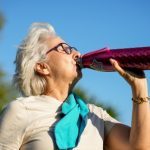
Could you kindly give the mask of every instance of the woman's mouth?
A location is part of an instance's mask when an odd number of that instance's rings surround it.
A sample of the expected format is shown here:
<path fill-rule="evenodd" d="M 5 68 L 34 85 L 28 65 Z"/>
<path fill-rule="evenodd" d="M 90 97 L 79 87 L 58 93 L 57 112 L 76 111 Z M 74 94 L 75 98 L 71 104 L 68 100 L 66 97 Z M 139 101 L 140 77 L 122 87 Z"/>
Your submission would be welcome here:
<path fill-rule="evenodd" d="M 77 70 L 81 71 L 81 68 L 79 64 L 76 64 L 76 66 Z"/>

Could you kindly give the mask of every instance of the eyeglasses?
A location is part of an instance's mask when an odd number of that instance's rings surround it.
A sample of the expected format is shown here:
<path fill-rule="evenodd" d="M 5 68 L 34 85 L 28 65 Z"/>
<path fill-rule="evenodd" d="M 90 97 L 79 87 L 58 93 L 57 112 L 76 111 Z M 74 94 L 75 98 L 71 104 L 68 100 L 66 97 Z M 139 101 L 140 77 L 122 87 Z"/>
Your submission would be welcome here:
<path fill-rule="evenodd" d="M 59 52 L 64 53 L 64 52 L 69 55 L 70 53 L 71 55 L 72 51 L 79 51 L 74 47 L 72 47 L 65 43 L 61 43 L 57 45 L 46 52 L 47 55 L 50 51 L 54 50 Z"/>

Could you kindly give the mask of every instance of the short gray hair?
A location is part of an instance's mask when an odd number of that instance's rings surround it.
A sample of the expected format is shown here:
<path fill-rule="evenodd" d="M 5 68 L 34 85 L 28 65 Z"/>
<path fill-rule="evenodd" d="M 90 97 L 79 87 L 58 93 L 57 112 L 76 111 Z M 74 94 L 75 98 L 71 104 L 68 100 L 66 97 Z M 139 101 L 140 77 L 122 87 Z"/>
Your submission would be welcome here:
<path fill-rule="evenodd" d="M 45 90 L 47 85 L 45 78 L 36 73 L 34 69 L 37 62 L 43 61 L 46 57 L 46 53 L 48 49 L 48 45 L 43 42 L 49 37 L 55 37 L 57 36 L 54 29 L 50 24 L 46 23 L 33 23 L 31 26 L 29 31 L 26 37 L 21 43 L 18 48 L 18 49 L 15 62 L 14 63 L 16 64 L 16 68 L 15 73 L 13 78 L 13 82 L 19 91 L 25 96 L 37 95 L 41 95 Z"/>

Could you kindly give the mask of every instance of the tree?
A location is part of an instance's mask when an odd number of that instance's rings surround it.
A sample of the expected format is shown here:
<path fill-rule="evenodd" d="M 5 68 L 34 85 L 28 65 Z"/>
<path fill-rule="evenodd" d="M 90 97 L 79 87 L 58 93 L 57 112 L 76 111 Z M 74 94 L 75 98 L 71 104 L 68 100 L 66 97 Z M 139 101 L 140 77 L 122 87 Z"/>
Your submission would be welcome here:
<path fill-rule="evenodd" d="M 6 79 L 6 75 L 5 73 L 1 68 L 0 71 L 0 112 L 4 106 L 11 100 L 16 98 L 17 94 L 16 90 L 15 90 L 11 84 L 11 83 L 9 80 L 7 83 Z"/>
<path fill-rule="evenodd" d="M 6 78 L 6 74 L 2 68 L 0 68 L 0 111 L 1 111 L 5 104 L 9 102 L 11 100 L 15 98 L 17 94 L 16 93 L 16 92 L 12 86 L 9 80 L 7 83 Z M 2 13 L 0 11 L 0 31 L 1 31 L 4 25 L 4 18 Z"/>
<path fill-rule="evenodd" d="M 109 115 L 110 114 L 112 117 L 117 118 L 118 118 L 118 115 L 115 109 L 110 106 L 107 106 L 101 103 L 100 102 L 95 96 L 89 96 L 87 93 L 89 92 L 84 92 L 86 91 L 82 88 L 77 87 L 77 88 L 74 89 L 74 92 L 78 95 L 84 100 L 89 103 L 94 104 L 97 106 L 101 107 L 107 111 Z"/>
<path fill-rule="evenodd" d="M 0 31 L 4 25 L 4 18 L 2 13 L 0 11 Z"/>

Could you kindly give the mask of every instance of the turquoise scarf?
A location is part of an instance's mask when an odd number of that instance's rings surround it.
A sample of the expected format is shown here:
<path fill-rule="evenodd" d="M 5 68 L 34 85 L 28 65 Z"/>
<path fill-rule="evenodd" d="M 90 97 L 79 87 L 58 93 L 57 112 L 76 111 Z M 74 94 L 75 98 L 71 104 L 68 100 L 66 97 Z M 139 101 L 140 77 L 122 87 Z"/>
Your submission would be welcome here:
<path fill-rule="evenodd" d="M 59 150 L 69 150 L 77 146 L 79 138 L 83 131 L 86 125 L 86 118 L 89 111 L 89 110 L 85 102 L 79 97 L 75 94 L 71 93 L 63 104 L 62 107 L 62 112 L 64 115 L 64 116 L 60 121 L 56 123 L 54 133 L 56 141 L 57 147 L 58 145 Z"/>

